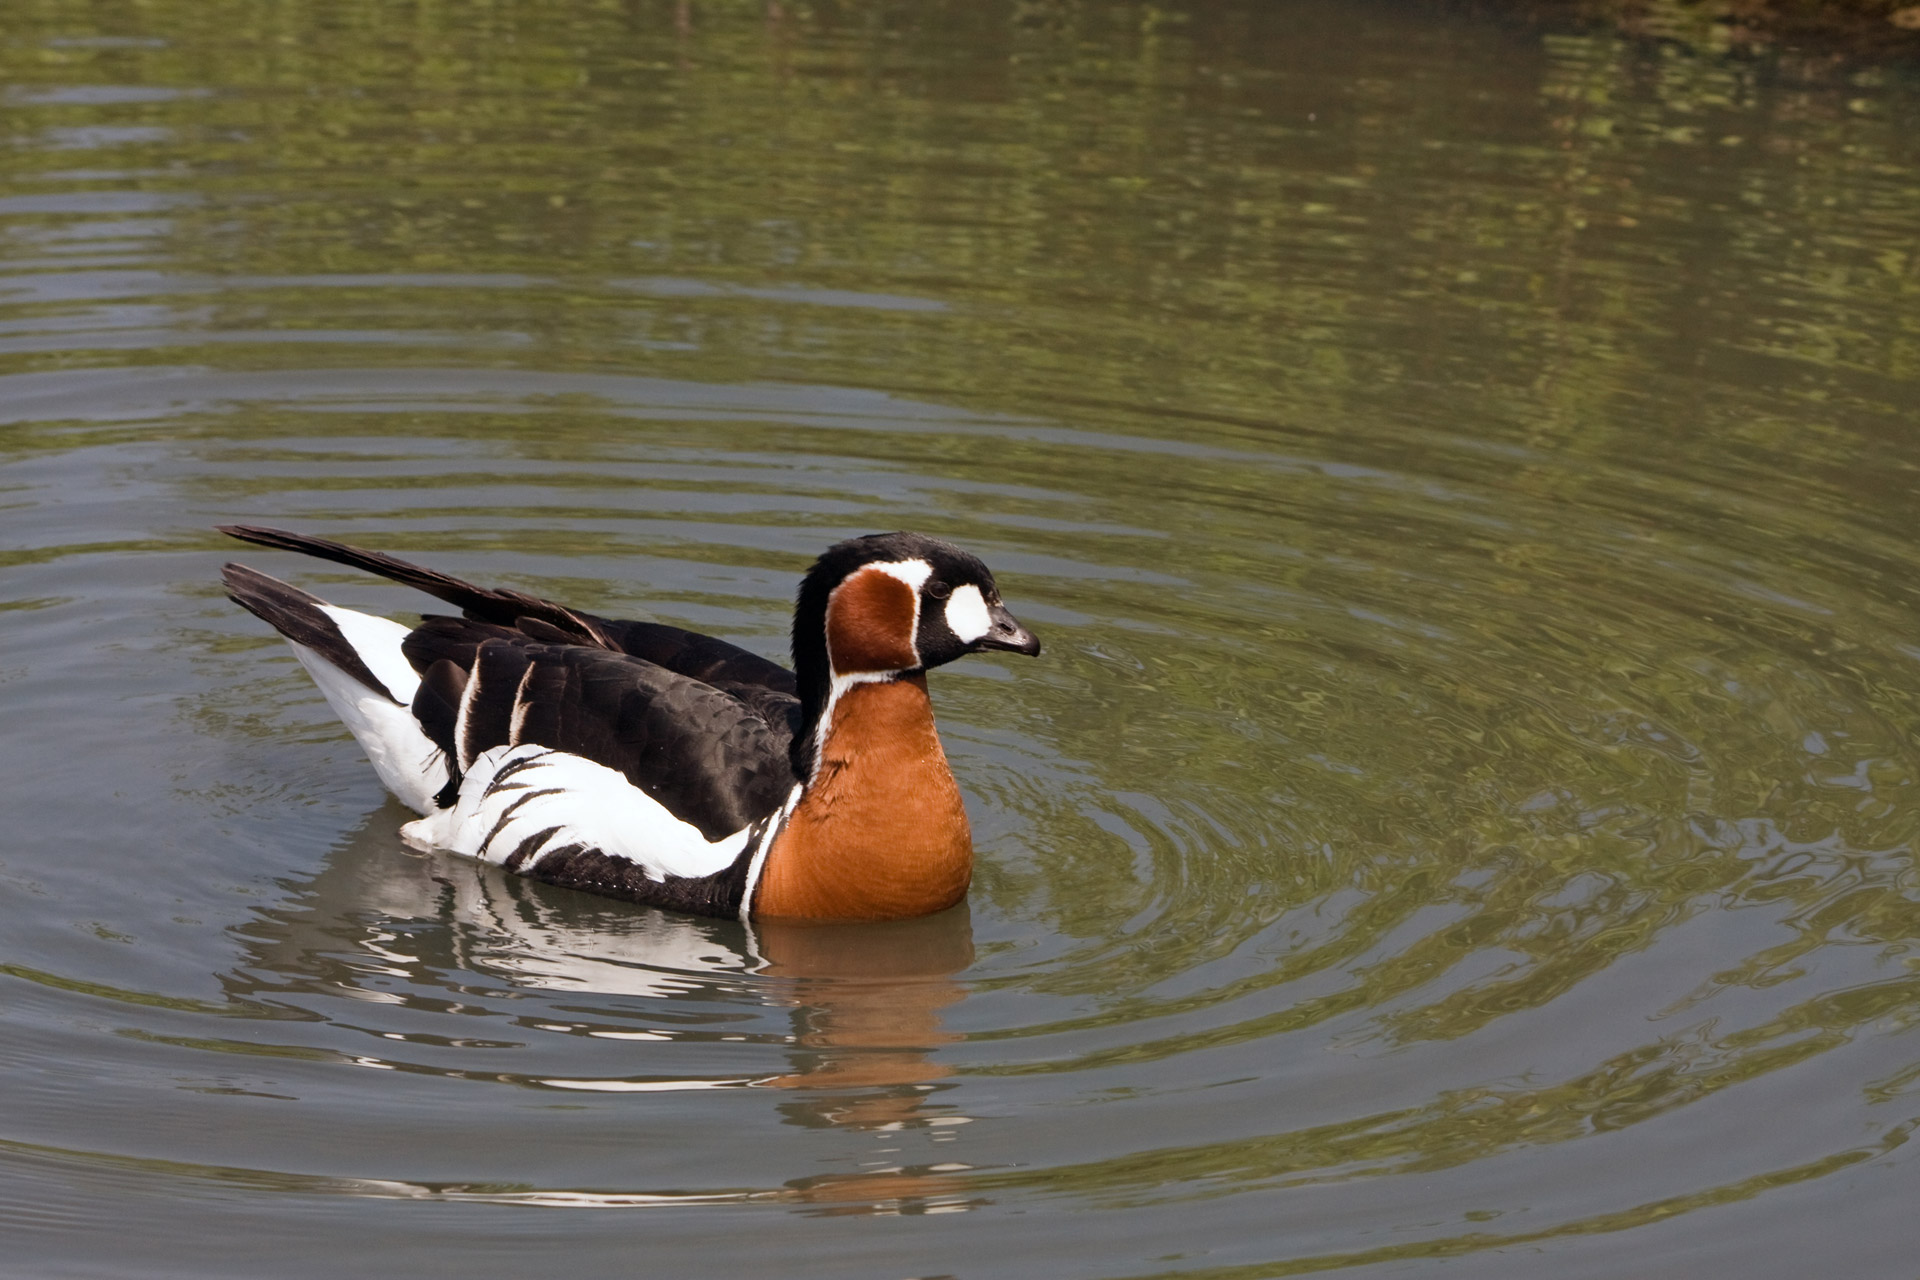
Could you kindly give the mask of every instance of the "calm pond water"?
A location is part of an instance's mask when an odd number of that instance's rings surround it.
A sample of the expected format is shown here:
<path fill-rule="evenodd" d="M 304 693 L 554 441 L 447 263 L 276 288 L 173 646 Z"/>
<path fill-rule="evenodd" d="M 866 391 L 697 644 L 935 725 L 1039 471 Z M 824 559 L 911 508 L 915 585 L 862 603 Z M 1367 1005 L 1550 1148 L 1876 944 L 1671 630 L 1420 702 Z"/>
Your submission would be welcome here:
<path fill-rule="evenodd" d="M 9 0 L 0 21 L 0 790 L 0 1272 L 15 1276 L 680 1275 L 1210 1278 L 1296 1275 L 1912 1277 L 1920 1079 L 1920 78 L 1911 70 L 1508 25 L 1417 4 L 879 4 Z M 968 908 L 896 927 L 756 929 L 649 913 L 406 851 L 393 803 L 283 646 L 220 596 L 218 565 L 236 557 L 354 606 L 403 614 L 428 603 L 396 586 L 220 539 L 216 520 L 287 524 L 612 613 L 692 625 L 778 655 L 797 573 L 835 538 L 912 526 L 980 551 L 1049 648 L 1041 661 L 976 659 L 937 674 L 934 695 L 981 850 Z"/>

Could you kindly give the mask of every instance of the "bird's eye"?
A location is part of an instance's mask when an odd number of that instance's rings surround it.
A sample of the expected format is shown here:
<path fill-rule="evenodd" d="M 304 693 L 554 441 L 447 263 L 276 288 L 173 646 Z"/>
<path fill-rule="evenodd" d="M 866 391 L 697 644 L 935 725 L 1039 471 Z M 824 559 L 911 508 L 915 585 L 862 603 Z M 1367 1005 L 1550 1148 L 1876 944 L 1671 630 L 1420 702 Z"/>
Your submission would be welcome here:
<path fill-rule="evenodd" d="M 945 600 L 950 596 L 952 589 L 950 585 L 940 580 L 934 580 L 927 585 L 925 592 L 928 596 L 936 600 Z"/>

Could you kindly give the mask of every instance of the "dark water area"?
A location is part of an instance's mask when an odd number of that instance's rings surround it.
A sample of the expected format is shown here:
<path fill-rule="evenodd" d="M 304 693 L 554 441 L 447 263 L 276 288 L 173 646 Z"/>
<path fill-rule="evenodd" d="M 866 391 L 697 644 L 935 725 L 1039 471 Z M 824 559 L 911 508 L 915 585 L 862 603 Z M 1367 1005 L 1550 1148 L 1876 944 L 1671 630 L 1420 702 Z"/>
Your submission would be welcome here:
<path fill-rule="evenodd" d="M 1110 4 L 416 3 L 12 0 L 0 15 L 0 714 L 0 1274 L 39 1277 L 625 1274 L 855 1277 L 1688 1276 L 1912 1277 L 1920 1090 L 1920 81 L 1913 68 L 1512 23 L 1418 3 Z M 967 908 L 885 928 L 754 927 L 654 914 L 406 850 L 404 818 L 283 645 L 221 597 L 218 566 L 235 557 L 349 606 L 405 617 L 428 602 L 392 584 L 224 541 L 211 524 L 281 523 L 615 615 L 687 624 L 779 656 L 797 574 L 840 536 L 915 527 L 978 551 L 1047 653 L 943 668 L 932 688 L 980 857 Z"/>

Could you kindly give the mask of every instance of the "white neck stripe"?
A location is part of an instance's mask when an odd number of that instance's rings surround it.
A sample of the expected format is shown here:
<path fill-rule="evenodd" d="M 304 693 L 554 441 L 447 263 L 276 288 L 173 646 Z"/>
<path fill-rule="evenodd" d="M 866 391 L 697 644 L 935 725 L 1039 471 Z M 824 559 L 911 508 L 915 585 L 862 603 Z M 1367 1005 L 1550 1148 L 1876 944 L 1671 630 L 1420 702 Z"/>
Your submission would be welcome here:
<path fill-rule="evenodd" d="M 837 704 L 848 690 L 859 684 L 890 680 L 907 669 L 842 673 L 832 668 L 831 642 L 826 645 L 829 659 L 830 683 L 828 698 L 813 729 L 813 763 L 808 783 L 817 775 L 825 742 L 830 733 Z M 931 562 L 915 558 L 906 560 L 872 563 L 862 566 L 833 589 L 835 593 L 859 573 L 870 571 L 883 573 L 907 585 L 912 591 L 911 633 L 908 642 L 917 666 L 919 657 L 917 643 L 921 604 L 920 592 L 933 573 Z"/>

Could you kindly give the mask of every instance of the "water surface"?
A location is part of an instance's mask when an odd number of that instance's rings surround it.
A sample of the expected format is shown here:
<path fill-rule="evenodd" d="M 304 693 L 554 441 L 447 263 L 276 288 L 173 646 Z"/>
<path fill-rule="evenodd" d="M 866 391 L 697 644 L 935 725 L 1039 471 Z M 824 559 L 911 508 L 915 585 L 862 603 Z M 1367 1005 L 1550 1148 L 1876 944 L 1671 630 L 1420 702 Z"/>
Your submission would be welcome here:
<path fill-rule="evenodd" d="M 1505 25 L 1416 4 L 399 4 L 15 0 L 0 24 L 0 787 L 0 1240 L 21 1275 L 590 1274 L 1254 1278 L 1298 1274 L 1910 1276 L 1920 1049 L 1920 79 L 1909 69 Z M 840 536 L 912 526 L 977 550 L 1048 646 L 1043 660 L 975 658 L 935 675 L 940 722 L 977 829 L 979 875 L 966 909 L 884 928 L 756 928 L 653 914 L 406 851 L 403 819 L 282 644 L 219 595 L 218 565 L 233 556 L 352 606 L 403 615 L 428 605 L 398 586 L 219 539 L 213 522 L 284 523 L 605 612 L 698 627 L 779 656 L 797 574 Z"/>

